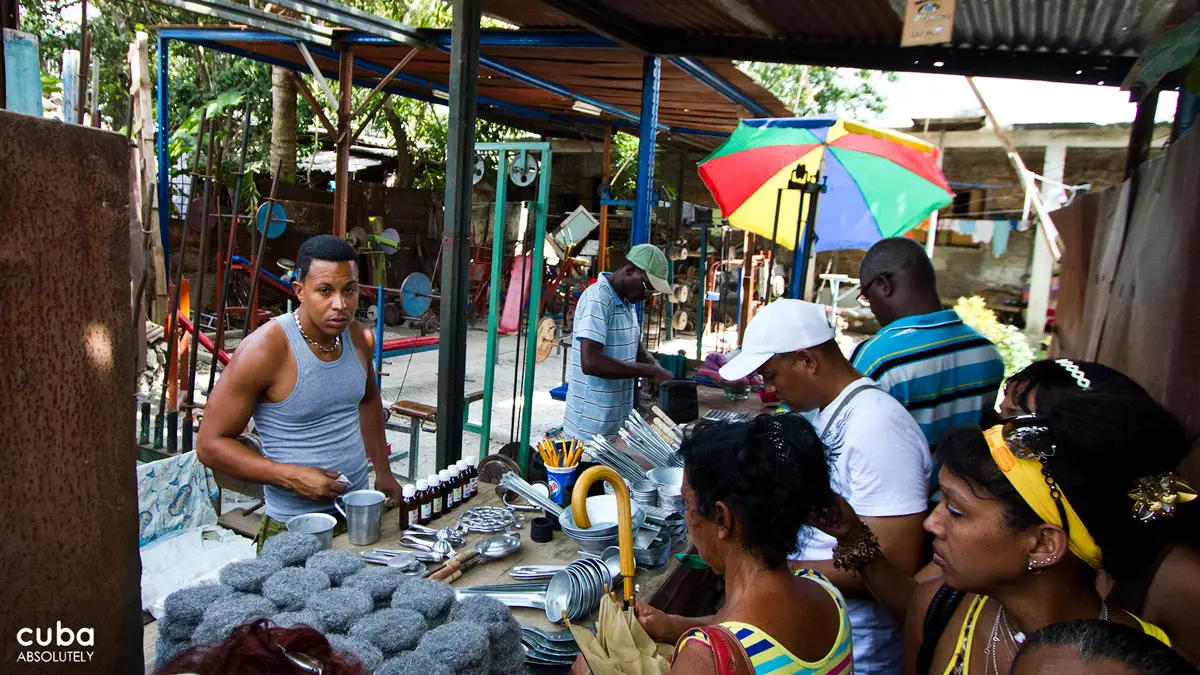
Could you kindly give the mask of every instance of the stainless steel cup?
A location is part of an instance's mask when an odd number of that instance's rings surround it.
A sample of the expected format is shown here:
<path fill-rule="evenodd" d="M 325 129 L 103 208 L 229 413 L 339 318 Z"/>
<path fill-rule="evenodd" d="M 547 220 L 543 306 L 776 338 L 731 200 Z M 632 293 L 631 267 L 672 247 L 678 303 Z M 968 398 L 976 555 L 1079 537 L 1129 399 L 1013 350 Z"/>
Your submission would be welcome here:
<path fill-rule="evenodd" d="M 286 527 L 290 531 L 316 536 L 322 543 L 323 549 L 327 550 L 332 548 L 332 532 L 337 523 L 336 519 L 331 515 L 323 513 L 313 513 L 294 516 L 286 521 Z"/>
<path fill-rule="evenodd" d="M 335 499 L 335 506 L 346 520 L 350 544 L 359 546 L 374 544 L 380 539 L 380 528 L 383 508 L 386 497 L 382 492 L 371 490 L 358 490 L 341 495 Z"/>

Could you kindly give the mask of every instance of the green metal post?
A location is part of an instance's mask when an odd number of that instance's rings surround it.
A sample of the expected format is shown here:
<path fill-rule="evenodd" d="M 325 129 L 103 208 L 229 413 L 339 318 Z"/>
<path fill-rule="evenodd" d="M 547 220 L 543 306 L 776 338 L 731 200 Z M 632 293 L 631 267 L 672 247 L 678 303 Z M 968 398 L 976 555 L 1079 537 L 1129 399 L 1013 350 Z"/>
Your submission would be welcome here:
<path fill-rule="evenodd" d="M 697 336 L 697 360 L 704 360 L 703 348 L 704 328 L 705 330 L 704 317 L 705 297 L 707 293 L 707 273 L 708 253 L 707 255 L 709 227 L 702 224 L 700 237 L 699 280 L 699 289 L 697 300 L 696 330 Z"/>
<path fill-rule="evenodd" d="M 491 269 L 491 280 L 489 290 L 488 323 L 488 336 L 485 361 L 483 408 L 480 429 L 480 460 L 489 453 L 493 399 L 494 373 L 498 339 L 498 327 L 500 312 L 500 292 L 505 234 L 505 213 L 506 191 L 508 181 L 507 152 L 502 150 L 499 154 L 497 166 L 496 196 Z"/>
<path fill-rule="evenodd" d="M 528 475 L 530 429 L 532 413 L 532 400 L 536 360 L 538 311 L 542 289 L 542 273 L 544 262 L 544 242 L 546 230 L 550 192 L 551 154 L 549 143 L 541 143 L 541 160 L 535 233 L 532 244 L 533 256 L 531 274 L 531 287 L 527 325 L 527 339 L 524 378 L 523 406 L 521 415 L 520 464 L 523 475 Z"/>

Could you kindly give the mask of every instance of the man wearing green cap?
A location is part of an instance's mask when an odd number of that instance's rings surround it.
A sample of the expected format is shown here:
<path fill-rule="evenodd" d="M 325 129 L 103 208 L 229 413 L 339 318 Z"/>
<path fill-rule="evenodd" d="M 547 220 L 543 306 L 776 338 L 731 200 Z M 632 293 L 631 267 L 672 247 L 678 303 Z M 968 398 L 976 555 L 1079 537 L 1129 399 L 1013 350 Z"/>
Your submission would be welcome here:
<path fill-rule="evenodd" d="M 608 436 L 616 434 L 633 407 L 634 384 L 637 378 L 646 377 L 657 385 L 671 377 L 641 345 L 639 324 L 634 306 L 655 294 L 671 292 L 667 282 L 668 262 L 662 251 L 648 243 L 633 247 L 627 254 L 625 264 L 614 272 L 600 274 L 596 281 L 581 294 L 575 310 L 564 423 L 564 434 L 579 439 L 590 439 L 597 434 Z"/>

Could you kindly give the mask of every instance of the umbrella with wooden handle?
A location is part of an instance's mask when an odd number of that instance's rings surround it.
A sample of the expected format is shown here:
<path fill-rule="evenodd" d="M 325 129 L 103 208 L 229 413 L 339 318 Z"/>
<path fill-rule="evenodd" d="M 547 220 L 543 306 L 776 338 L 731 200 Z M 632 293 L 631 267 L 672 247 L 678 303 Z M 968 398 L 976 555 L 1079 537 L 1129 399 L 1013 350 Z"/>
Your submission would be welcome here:
<path fill-rule="evenodd" d="M 624 601 L 629 604 L 633 599 L 635 565 L 630 498 L 628 489 L 624 481 L 617 472 L 606 466 L 593 466 L 582 473 L 577 480 L 572 497 L 572 506 L 574 519 L 577 526 L 585 529 L 591 526 L 586 507 L 586 500 L 589 489 L 596 481 L 603 481 L 612 486 L 615 493 L 618 513 L 618 543 L 620 551 L 620 564 L 624 587 Z"/>

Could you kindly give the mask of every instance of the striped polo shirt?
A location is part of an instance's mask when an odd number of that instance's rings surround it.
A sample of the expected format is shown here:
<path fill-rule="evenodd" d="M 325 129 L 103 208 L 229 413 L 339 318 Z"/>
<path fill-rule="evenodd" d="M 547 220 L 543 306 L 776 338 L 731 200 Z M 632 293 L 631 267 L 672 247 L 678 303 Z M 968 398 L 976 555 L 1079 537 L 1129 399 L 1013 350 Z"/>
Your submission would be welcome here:
<path fill-rule="evenodd" d="M 605 355 L 617 360 L 632 363 L 637 360 L 640 329 L 634 306 L 621 300 L 611 285 L 607 272 L 582 293 L 576 305 L 573 326 L 573 335 L 568 370 L 568 389 L 563 427 L 565 435 L 589 441 L 596 433 L 605 436 L 615 435 L 633 408 L 635 379 L 609 379 L 587 375 L 582 371 L 579 339 L 585 338 L 601 344 Z"/>
<path fill-rule="evenodd" d="M 852 356 L 852 365 L 865 376 L 873 379 L 908 409 L 931 444 L 948 428 L 969 424 L 979 424 L 985 410 L 993 408 L 1005 368 L 998 350 L 988 339 L 964 323 L 954 310 L 946 310 L 902 318 L 886 326 L 875 336 L 857 346 Z"/>

